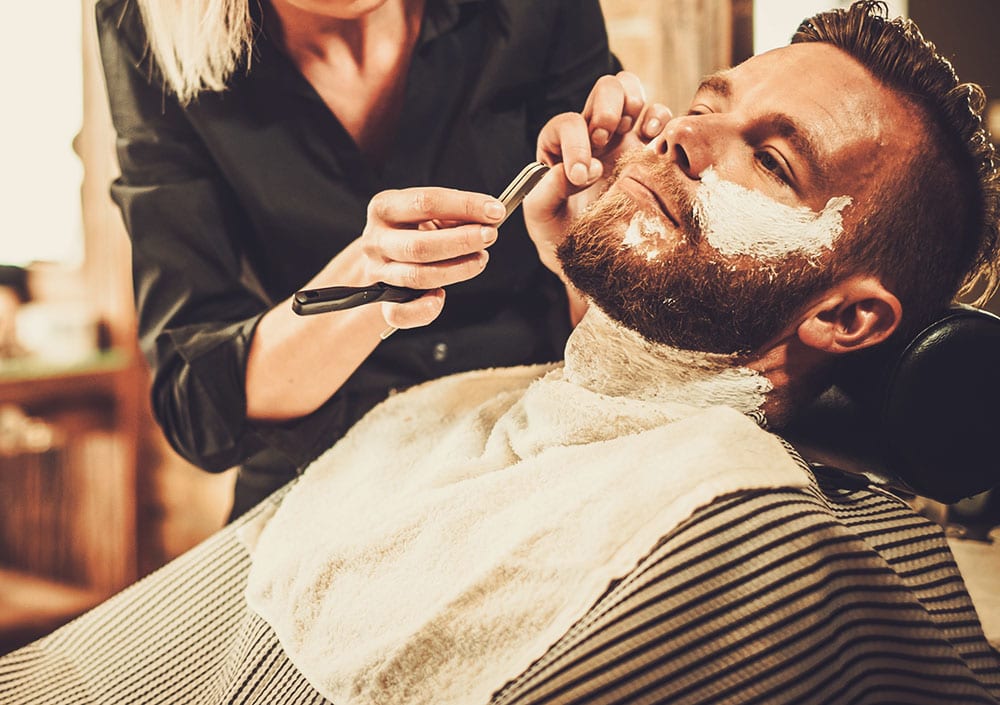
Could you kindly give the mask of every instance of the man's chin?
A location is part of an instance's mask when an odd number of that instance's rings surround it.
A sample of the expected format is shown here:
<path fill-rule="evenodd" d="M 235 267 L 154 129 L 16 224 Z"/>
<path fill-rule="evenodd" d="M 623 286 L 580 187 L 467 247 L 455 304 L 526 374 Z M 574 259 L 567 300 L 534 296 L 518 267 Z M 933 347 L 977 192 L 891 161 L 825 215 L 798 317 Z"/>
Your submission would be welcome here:
<path fill-rule="evenodd" d="M 686 348 L 685 341 L 677 339 L 671 328 L 663 325 L 664 308 L 670 304 L 659 299 L 654 311 L 645 283 L 649 280 L 643 271 L 645 267 L 633 253 L 601 251 L 590 238 L 581 238 L 576 234 L 570 233 L 560 246 L 557 253 L 568 281 L 581 293 L 613 320 L 638 333 L 651 342 Z M 623 265 L 622 259 L 629 257 L 637 260 L 630 265 Z"/>

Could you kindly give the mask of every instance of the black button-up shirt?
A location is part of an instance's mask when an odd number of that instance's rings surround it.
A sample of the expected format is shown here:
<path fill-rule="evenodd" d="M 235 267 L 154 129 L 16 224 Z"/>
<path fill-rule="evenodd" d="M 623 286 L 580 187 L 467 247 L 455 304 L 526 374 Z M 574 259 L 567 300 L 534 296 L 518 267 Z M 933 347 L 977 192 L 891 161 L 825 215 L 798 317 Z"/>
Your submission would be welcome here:
<path fill-rule="evenodd" d="M 449 288 L 444 314 L 427 328 L 401 331 L 384 342 L 324 407 L 304 418 L 283 424 L 256 424 L 247 419 L 245 409 L 245 361 L 255 326 L 265 311 L 301 287 L 363 230 L 368 200 L 380 190 L 420 185 L 448 186 L 497 195 L 534 155 L 534 141 L 541 126 L 556 113 L 580 109 L 596 78 L 619 68 L 609 49 L 598 0 L 430 0 L 409 70 L 405 97 L 392 149 L 381 167 L 366 162 L 353 140 L 288 58 L 261 31 L 255 42 L 250 70 L 240 70 L 225 93 L 205 93 L 181 108 L 150 64 L 140 17 L 133 1 L 102 0 L 97 9 L 100 41 L 122 172 L 111 188 L 132 239 L 134 281 L 141 346 L 154 371 L 152 398 L 155 416 L 175 449 L 199 466 L 216 471 L 237 464 L 266 449 L 299 468 L 343 434 L 363 413 L 393 390 L 461 370 L 559 359 L 569 326 L 562 286 L 539 264 L 519 211 L 502 228 L 483 275 Z"/>

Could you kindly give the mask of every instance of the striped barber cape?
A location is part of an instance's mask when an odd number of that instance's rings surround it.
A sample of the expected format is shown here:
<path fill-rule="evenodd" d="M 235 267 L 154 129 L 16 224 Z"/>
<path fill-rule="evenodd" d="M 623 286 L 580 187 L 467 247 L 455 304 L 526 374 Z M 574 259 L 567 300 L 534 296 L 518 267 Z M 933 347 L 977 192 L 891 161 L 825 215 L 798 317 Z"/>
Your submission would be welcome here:
<path fill-rule="evenodd" d="M 592 608 L 525 672 L 513 678 L 492 697 L 496 705 L 676 703 L 686 705 L 763 704 L 1000 703 L 1000 657 L 987 641 L 942 531 L 895 496 L 847 477 L 814 470 L 815 483 L 808 489 L 737 493 L 702 509 L 656 544 L 630 573 L 613 583 Z M 326 703 L 290 664 L 269 626 L 246 608 L 243 595 L 250 558 L 236 536 L 239 522 L 62 629 L 0 659 L 0 703 L 7 705 L 212 704 L 300 705 Z"/>

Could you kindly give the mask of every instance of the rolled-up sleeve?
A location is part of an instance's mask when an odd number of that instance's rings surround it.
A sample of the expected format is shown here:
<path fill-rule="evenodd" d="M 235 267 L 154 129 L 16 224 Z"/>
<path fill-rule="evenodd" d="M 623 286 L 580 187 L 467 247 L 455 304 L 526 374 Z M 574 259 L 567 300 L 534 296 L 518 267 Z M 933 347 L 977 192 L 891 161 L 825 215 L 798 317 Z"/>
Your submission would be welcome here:
<path fill-rule="evenodd" d="M 269 304 L 242 281 L 243 257 L 236 239 L 246 224 L 242 211 L 177 102 L 163 90 L 161 81 L 150 78 L 148 60 L 143 60 L 140 47 L 131 46 L 118 27 L 122 18 L 102 16 L 101 7 L 97 8 L 101 53 L 106 75 L 121 174 L 111 187 L 112 197 L 119 206 L 132 242 L 133 279 L 141 347 L 153 370 L 152 401 L 154 415 L 172 446 L 187 459 L 206 470 L 218 471 L 238 463 L 263 447 L 262 440 L 247 426 L 245 384 L 246 357 L 255 326 Z"/>

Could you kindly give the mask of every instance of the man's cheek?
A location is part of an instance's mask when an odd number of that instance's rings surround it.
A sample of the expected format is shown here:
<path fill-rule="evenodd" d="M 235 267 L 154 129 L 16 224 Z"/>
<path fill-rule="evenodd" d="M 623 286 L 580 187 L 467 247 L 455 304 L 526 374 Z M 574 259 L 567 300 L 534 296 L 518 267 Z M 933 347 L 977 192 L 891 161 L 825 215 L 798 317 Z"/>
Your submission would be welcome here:
<path fill-rule="evenodd" d="M 849 195 L 831 198 L 823 210 L 817 213 L 804 206 L 795 207 L 780 203 L 763 194 L 722 179 L 711 166 L 702 174 L 694 205 L 694 215 L 708 243 L 721 254 L 728 257 L 745 255 L 764 262 L 777 262 L 792 254 L 816 261 L 833 247 L 834 243 L 843 232 L 842 210 L 853 202 Z"/>

